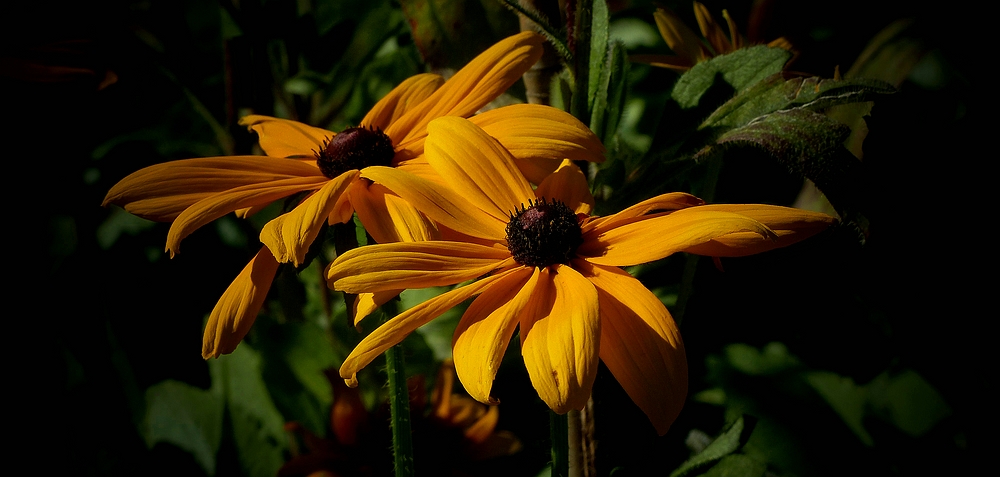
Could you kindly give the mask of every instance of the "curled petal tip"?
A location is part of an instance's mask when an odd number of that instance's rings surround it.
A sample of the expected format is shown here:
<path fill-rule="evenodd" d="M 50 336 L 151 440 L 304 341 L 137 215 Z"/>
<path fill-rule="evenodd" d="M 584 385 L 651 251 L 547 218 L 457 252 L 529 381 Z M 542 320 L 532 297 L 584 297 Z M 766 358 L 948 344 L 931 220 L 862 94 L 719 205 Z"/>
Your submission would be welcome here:
<path fill-rule="evenodd" d="M 359 384 L 356 375 L 356 373 L 353 373 L 349 378 L 345 378 L 344 380 L 346 385 L 351 388 L 356 388 Z"/>

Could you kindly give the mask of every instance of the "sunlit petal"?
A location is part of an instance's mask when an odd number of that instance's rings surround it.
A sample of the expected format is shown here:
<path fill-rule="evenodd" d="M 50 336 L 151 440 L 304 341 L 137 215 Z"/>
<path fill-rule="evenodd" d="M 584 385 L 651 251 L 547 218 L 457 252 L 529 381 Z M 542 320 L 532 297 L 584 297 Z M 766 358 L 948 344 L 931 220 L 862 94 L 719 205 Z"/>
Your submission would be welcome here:
<path fill-rule="evenodd" d="M 380 128 L 384 130 L 401 116 L 427 98 L 444 83 L 444 79 L 438 74 L 425 73 L 416 75 L 406 79 L 375 104 L 361 122 L 362 126 Z"/>
<path fill-rule="evenodd" d="M 688 381 L 686 360 L 683 343 L 675 323 L 662 302 L 641 283 L 617 267 L 608 268 L 593 266 L 582 260 L 575 260 L 572 265 L 596 286 L 600 305 L 601 319 L 600 358 L 629 396 L 648 417 L 660 435 L 664 434 L 679 414 L 686 398 Z"/>
<path fill-rule="evenodd" d="M 210 315 L 204 333 L 202 356 L 206 359 L 232 352 L 248 332 L 262 306 L 278 268 L 278 263 L 271 254 L 267 247 L 262 247 L 257 254 L 240 273 L 227 289 L 215 306 Z"/>
<path fill-rule="evenodd" d="M 334 136 L 333 132 L 311 126 L 295 121 L 259 115 L 249 115 L 240 119 L 238 123 L 257 133 L 259 144 L 266 154 L 273 157 L 292 157 L 315 156 L 315 152 L 320 150 L 326 141 Z"/>
<path fill-rule="evenodd" d="M 595 236 L 608 230 L 637 220 L 647 214 L 670 212 L 685 208 L 704 204 L 703 200 L 692 195 L 678 192 L 659 195 L 641 202 L 612 215 L 604 217 L 595 217 L 582 229 L 586 236 Z"/>
<path fill-rule="evenodd" d="M 459 378 L 469 395 L 478 401 L 489 404 L 497 403 L 490 393 L 495 376 L 517 324 L 519 315 L 531 296 L 538 278 L 538 269 L 533 267 L 522 267 L 521 269 L 508 275 L 478 297 L 469 307 L 463 315 L 454 333 L 453 346 L 453 354 L 456 368 Z"/>
<path fill-rule="evenodd" d="M 268 247 L 280 263 L 292 262 L 296 267 L 304 262 L 308 251 L 323 225 L 334 210 L 342 195 L 359 175 L 359 171 L 351 170 L 329 181 L 319 190 L 301 202 L 292 210 L 268 222 L 260 232 L 260 241 Z"/>
<path fill-rule="evenodd" d="M 773 231 L 754 219 L 740 214 L 711 210 L 701 210 L 699 206 L 675 211 L 669 215 L 655 216 L 613 228 L 594 237 L 585 236 L 585 242 L 577 251 L 578 256 L 598 265 L 629 266 L 654 261 L 725 235 L 740 232 L 751 232 L 770 239 L 777 238 Z"/>
<path fill-rule="evenodd" d="M 599 356 L 599 340 L 601 324 L 597 292 L 593 284 L 569 266 L 557 265 L 542 270 L 534 292 L 520 319 L 522 350 L 525 365 L 532 383 L 539 395 L 553 411 L 560 413 L 583 408 L 588 400 L 597 371 Z"/>
<path fill-rule="evenodd" d="M 366 231 L 378 243 L 387 243 L 403 241 L 417 241 L 434 240 L 439 238 L 434 224 L 407 202 L 391 194 L 384 186 L 366 181 L 358 181 L 350 187 L 350 201 Z"/>
<path fill-rule="evenodd" d="M 535 197 L 531 187 L 517 168 L 513 159 L 507 151 L 481 129 L 466 119 L 453 117 L 442 117 L 431 122 L 428 126 L 428 138 L 425 144 L 425 157 L 438 174 L 457 192 L 474 205 L 500 222 L 506 222 L 512 212 Z"/>
<path fill-rule="evenodd" d="M 560 167 L 542 181 L 535 191 L 536 197 L 554 199 L 561 201 L 578 214 L 588 214 L 592 211 L 595 204 L 594 199 L 590 192 L 586 177 L 580 169 L 567 158 L 561 163 Z"/>
<path fill-rule="evenodd" d="M 752 232 L 740 232 L 728 234 L 685 249 L 685 252 L 701 255 L 720 257 L 732 257 L 745 256 L 787 246 L 812 236 L 827 229 L 836 222 L 836 218 L 820 213 L 799 209 L 759 204 L 734 205 L 728 204 L 714 204 L 702 207 L 708 210 L 736 213 L 752 218 L 762 223 L 774 232 L 776 237 L 766 238 Z"/>
<path fill-rule="evenodd" d="M 357 386 L 356 373 L 368 364 L 387 349 L 403 340 L 410 333 L 464 301 L 484 291 L 498 280 L 513 272 L 508 272 L 484 278 L 468 285 L 449 291 L 415 306 L 394 317 L 365 337 L 355 348 L 345 360 L 340 369 L 340 376 L 346 380 L 350 386 Z"/>
<path fill-rule="evenodd" d="M 361 321 L 381 306 L 400 294 L 404 290 L 388 290 L 386 291 L 380 291 L 372 293 L 361 293 L 357 294 L 352 307 L 353 322 L 356 327 Z"/>
<path fill-rule="evenodd" d="M 457 242 L 432 241 L 428 242 L 405 242 L 371 245 L 350 250 L 336 259 L 328 269 L 327 276 L 331 288 L 352 293 L 451 285 L 483 275 L 496 269 L 506 260 L 510 260 L 510 253 L 503 249 Z"/>

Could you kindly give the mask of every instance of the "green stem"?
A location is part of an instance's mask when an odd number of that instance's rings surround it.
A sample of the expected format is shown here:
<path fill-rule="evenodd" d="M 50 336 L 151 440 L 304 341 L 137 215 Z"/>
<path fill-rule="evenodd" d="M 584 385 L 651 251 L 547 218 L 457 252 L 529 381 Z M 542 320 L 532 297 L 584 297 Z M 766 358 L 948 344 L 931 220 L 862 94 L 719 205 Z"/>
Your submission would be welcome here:
<path fill-rule="evenodd" d="M 567 415 L 563 414 L 558 414 L 550 410 L 550 431 L 552 466 L 551 477 L 569 477 L 569 447 L 568 422 Z"/>
<path fill-rule="evenodd" d="M 409 404 L 409 396 L 405 371 L 402 344 L 398 344 L 389 348 L 385 352 L 388 381 L 395 471 L 395 477 L 408 477 L 414 474 L 411 427 Z M 397 309 L 395 300 L 391 300 L 381 307 L 386 321 L 395 316 Z"/>

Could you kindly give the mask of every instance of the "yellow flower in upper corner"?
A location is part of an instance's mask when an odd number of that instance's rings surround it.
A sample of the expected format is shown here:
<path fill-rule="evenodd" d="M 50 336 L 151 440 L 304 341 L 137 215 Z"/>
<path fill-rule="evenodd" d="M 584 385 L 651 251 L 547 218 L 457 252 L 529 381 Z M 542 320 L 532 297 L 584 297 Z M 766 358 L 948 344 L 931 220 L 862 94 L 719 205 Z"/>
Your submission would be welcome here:
<path fill-rule="evenodd" d="M 380 244 L 349 251 L 336 259 L 326 274 L 332 288 L 352 293 L 449 285 L 476 280 L 408 309 L 369 334 L 346 359 L 339 372 L 351 384 L 356 384 L 356 373 L 386 349 L 404 339 L 406 335 L 465 300 L 478 295 L 462 317 L 453 337 L 453 356 L 458 376 L 471 397 L 490 404 L 492 383 L 511 336 L 519 325 L 522 353 L 531 381 L 542 399 L 557 413 L 582 408 L 588 400 L 600 358 L 662 435 L 679 413 L 686 394 L 687 370 L 681 337 L 662 301 L 619 267 L 646 263 L 683 250 L 716 256 L 742 256 L 787 245 L 826 229 L 835 219 L 824 214 L 767 205 L 703 205 L 700 199 L 682 192 L 657 196 L 609 217 L 591 217 L 593 200 L 583 173 L 568 159 L 534 190 L 519 172 L 507 150 L 468 120 L 444 117 L 431 122 L 425 148 L 428 163 L 452 188 L 444 188 L 395 168 L 372 167 L 361 175 L 382 184 L 441 225 L 471 237 L 465 242 L 444 241 Z"/>
<path fill-rule="evenodd" d="M 663 55 L 632 55 L 629 60 L 682 71 L 686 71 L 696 64 L 716 56 L 733 52 L 748 45 L 748 41 L 741 36 L 734 22 L 725 9 L 722 13 L 728 27 L 729 34 L 728 38 L 722 27 L 717 23 L 703 4 L 694 1 L 694 11 L 703 39 L 687 26 L 683 22 L 674 12 L 665 7 L 657 8 L 654 18 L 661 35 L 675 56 Z M 793 49 L 791 43 L 783 37 L 767 43 L 767 46 L 789 50 Z M 755 7 L 763 3 L 755 2 Z"/>
<path fill-rule="evenodd" d="M 199 227 L 232 211 L 244 217 L 279 199 L 303 192 L 310 194 L 291 211 L 267 223 L 260 237 L 265 246 L 224 294 L 210 316 L 203 349 L 205 358 L 231 352 L 243 337 L 258 312 L 280 261 L 300 265 L 324 223 L 348 222 L 355 211 L 370 234 L 379 242 L 428 239 L 437 235 L 433 225 L 402 200 L 385 193 L 384 188 L 361 178 L 360 172 L 371 166 L 395 166 L 423 176 L 429 169 L 422 158 L 427 122 L 442 116 L 469 117 L 509 88 L 541 55 L 543 37 L 525 31 L 501 41 L 478 56 L 447 81 L 435 74 L 419 74 L 404 81 L 373 107 L 359 126 L 338 134 L 294 121 L 262 116 L 247 116 L 240 121 L 258 134 L 265 156 L 240 156 L 188 159 L 155 165 L 133 173 L 111 188 L 103 203 L 119 205 L 135 215 L 154 220 L 173 222 L 168 233 L 166 248 L 172 256 L 178 251 L 181 240 Z M 594 134 L 568 113 L 539 105 L 513 105 L 489 111 L 472 118 L 516 154 L 521 172 L 539 182 L 559 165 L 553 156 L 593 161 L 603 160 L 603 148 Z"/>

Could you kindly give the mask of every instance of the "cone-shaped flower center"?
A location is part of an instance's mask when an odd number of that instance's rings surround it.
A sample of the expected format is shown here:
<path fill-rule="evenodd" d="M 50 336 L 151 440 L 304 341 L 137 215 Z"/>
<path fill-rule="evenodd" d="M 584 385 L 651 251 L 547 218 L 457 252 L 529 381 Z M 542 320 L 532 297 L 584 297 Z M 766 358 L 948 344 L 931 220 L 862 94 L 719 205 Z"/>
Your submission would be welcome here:
<path fill-rule="evenodd" d="M 507 247 L 515 260 L 522 265 L 538 267 L 544 267 L 558 263 L 567 264 L 576 255 L 576 251 L 583 241 L 580 225 L 575 213 L 563 203 L 558 201 L 547 201 L 543 198 L 532 203 L 529 199 L 529 207 L 514 212 L 506 228 Z"/>
<path fill-rule="evenodd" d="M 322 149 L 316 153 L 318 167 L 325 176 L 332 179 L 349 170 L 360 169 L 369 166 L 389 166 L 394 156 L 394 151 L 391 139 L 378 128 L 353 127 L 345 130 L 326 141 Z"/>

